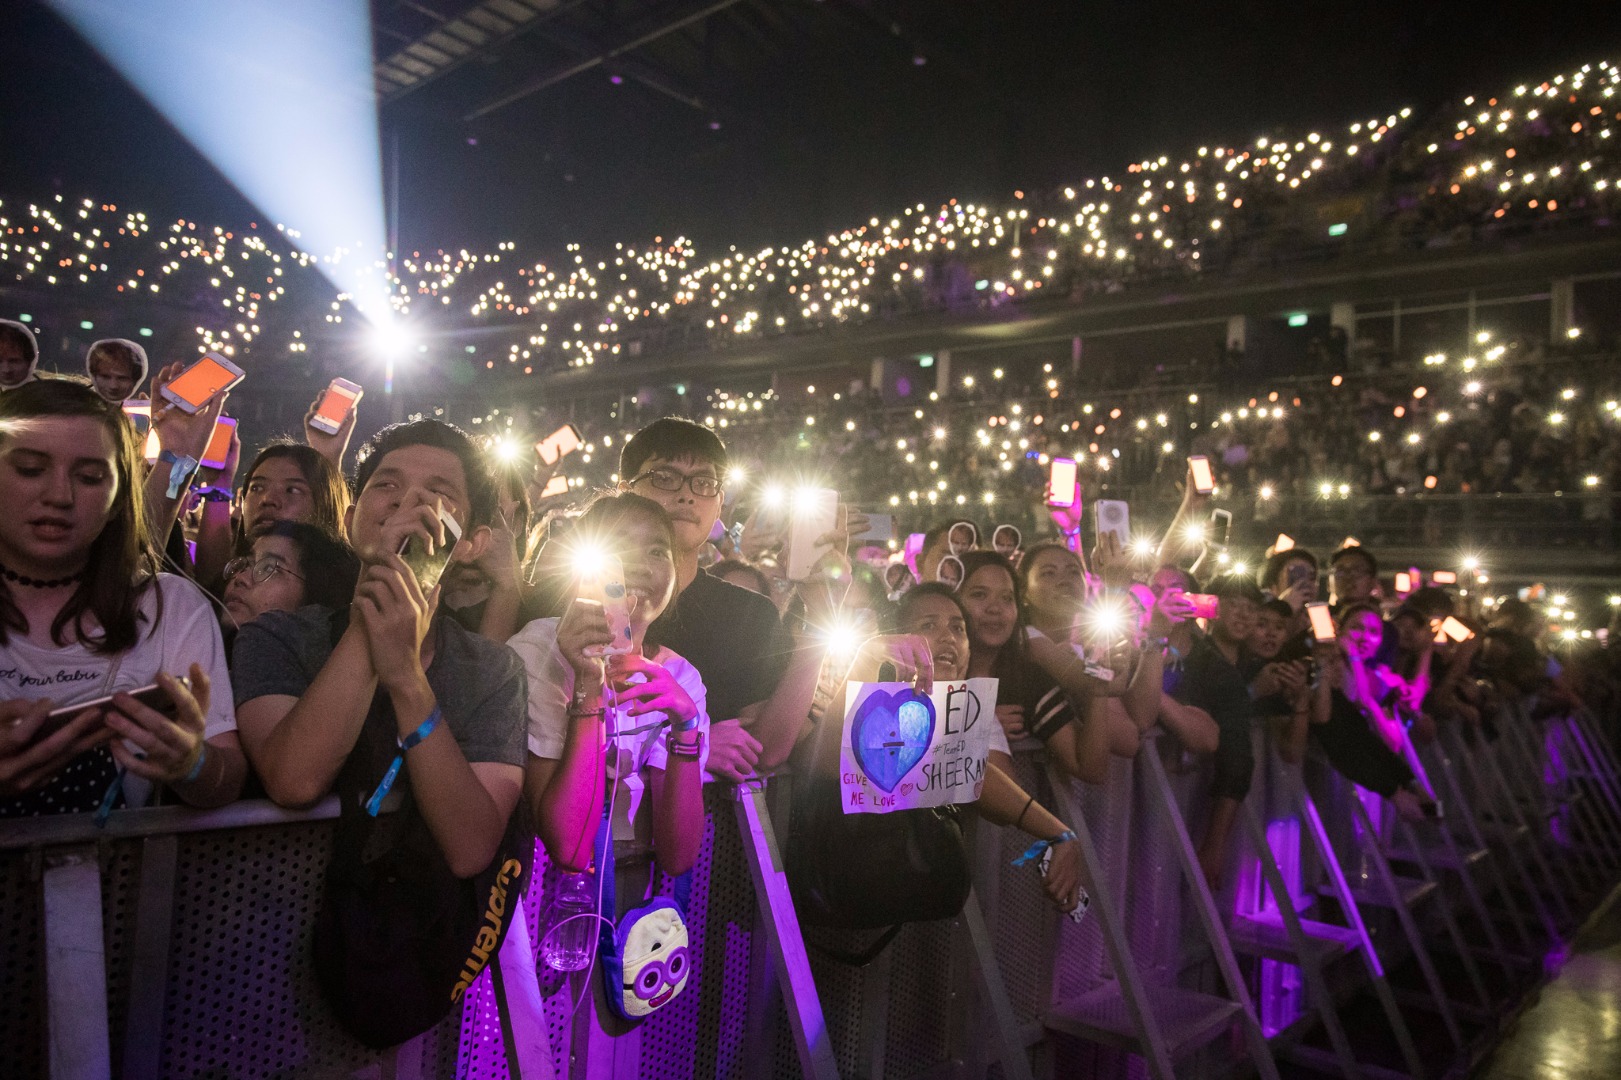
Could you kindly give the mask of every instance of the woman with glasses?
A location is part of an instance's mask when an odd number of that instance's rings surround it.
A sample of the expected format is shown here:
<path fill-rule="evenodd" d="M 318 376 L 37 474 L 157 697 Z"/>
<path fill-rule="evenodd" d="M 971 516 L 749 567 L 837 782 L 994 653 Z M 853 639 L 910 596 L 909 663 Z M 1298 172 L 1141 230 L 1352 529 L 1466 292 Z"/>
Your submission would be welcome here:
<path fill-rule="evenodd" d="M 223 625 L 228 633 L 268 611 L 293 611 L 313 604 L 337 611 L 349 605 L 359 573 L 359 560 L 349 547 L 311 524 L 278 520 L 253 542 L 250 554 L 232 560 L 224 569 L 225 593 Z"/>

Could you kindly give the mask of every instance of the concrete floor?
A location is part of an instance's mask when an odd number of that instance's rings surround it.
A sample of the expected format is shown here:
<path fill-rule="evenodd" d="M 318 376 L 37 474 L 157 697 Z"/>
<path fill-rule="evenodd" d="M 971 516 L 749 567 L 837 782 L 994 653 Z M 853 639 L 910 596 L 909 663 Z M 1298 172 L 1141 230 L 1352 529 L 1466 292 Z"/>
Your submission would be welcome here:
<path fill-rule="evenodd" d="M 1477 1075 L 1485 1080 L 1615 1080 L 1621 1076 L 1621 900 L 1614 894 L 1605 913 L 1573 944 L 1570 956 L 1556 978 L 1542 989 L 1538 1000 L 1521 1017 Z"/>

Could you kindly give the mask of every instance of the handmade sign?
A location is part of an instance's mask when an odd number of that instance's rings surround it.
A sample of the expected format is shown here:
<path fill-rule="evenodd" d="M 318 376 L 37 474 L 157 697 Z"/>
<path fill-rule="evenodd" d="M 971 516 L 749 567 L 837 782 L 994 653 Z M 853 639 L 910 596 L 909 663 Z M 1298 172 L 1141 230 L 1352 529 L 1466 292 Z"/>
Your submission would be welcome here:
<path fill-rule="evenodd" d="M 873 813 L 974 802 L 981 793 L 992 725 L 998 723 L 995 714 L 997 679 L 977 678 L 964 681 L 936 683 L 931 695 L 918 694 L 909 683 L 852 683 L 848 685 L 841 752 L 841 792 L 844 813 Z"/>

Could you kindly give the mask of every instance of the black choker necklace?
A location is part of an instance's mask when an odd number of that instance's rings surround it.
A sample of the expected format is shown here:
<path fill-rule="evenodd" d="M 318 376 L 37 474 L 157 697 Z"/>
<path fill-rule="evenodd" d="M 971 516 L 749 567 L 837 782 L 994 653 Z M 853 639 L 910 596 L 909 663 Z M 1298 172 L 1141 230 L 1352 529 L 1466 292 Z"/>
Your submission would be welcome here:
<path fill-rule="evenodd" d="M 44 589 L 58 588 L 73 584 L 79 581 L 83 572 L 52 580 L 37 579 L 22 575 L 0 564 L 0 575 L 7 580 L 25 587 Z"/>

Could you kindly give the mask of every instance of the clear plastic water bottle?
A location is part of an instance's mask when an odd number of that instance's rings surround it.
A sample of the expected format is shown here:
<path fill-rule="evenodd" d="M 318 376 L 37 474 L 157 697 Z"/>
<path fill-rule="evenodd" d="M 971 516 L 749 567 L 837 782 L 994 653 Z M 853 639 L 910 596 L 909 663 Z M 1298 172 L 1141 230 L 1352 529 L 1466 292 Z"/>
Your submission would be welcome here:
<path fill-rule="evenodd" d="M 593 875 L 586 873 L 568 873 L 560 877 L 555 895 L 545 914 L 541 953 L 544 962 L 555 970 L 566 972 L 583 970 L 589 966 L 594 945 L 597 939 L 597 921 L 594 916 L 596 897 Z"/>

